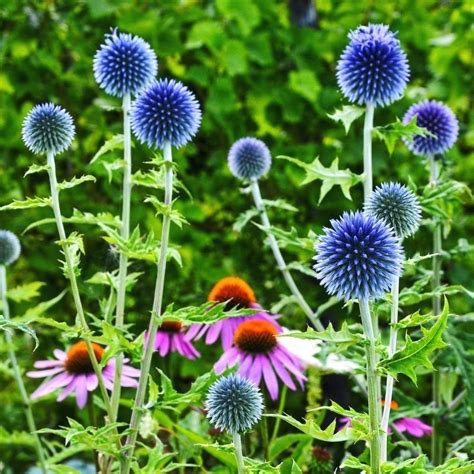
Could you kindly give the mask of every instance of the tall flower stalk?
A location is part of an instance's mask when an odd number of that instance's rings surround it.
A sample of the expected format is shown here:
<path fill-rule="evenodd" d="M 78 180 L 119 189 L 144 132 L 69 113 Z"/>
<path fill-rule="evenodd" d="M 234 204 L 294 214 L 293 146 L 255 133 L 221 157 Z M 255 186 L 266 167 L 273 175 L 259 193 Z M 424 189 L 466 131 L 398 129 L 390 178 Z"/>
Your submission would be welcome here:
<path fill-rule="evenodd" d="M 18 388 L 22 402 L 28 427 L 30 432 L 34 439 L 37 456 L 39 464 L 43 473 L 47 474 L 46 460 L 41 441 L 38 434 L 32 408 L 31 401 L 24 384 L 20 368 L 15 351 L 15 342 L 12 334 L 8 328 L 5 332 L 5 338 L 7 345 L 7 353 L 12 369 L 14 378 Z M 16 261 L 20 254 L 21 249 L 20 244 L 16 235 L 8 231 L 0 231 L 0 297 L 2 304 L 2 313 L 5 320 L 10 322 L 10 310 L 7 295 L 7 266 Z"/>
<path fill-rule="evenodd" d="M 376 368 L 377 363 L 376 336 L 371 315 L 369 300 L 379 298 L 392 288 L 394 280 L 400 276 L 402 261 L 402 248 L 393 230 L 382 220 L 368 214 L 358 213 L 344 213 L 340 219 L 331 221 L 331 225 L 320 238 L 316 246 L 315 269 L 317 276 L 328 293 L 346 300 L 358 300 L 366 344 L 366 357 L 369 423 L 370 473 L 376 474 L 380 472 L 381 457 L 380 428 L 380 412 L 378 395 L 379 375 Z"/>
<path fill-rule="evenodd" d="M 193 93 L 180 83 L 173 80 L 166 79 L 155 82 L 139 96 L 133 108 L 132 115 L 132 128 L 139 141 L 148 144 L 151 148 L 163 149 L 165 173 L 164 207 L 160 245 L 158 257 L 157 272 L 151 316 L 143 355 L 141 363 L 141 374 L 132 412 L 130 424 L 130 433 L 127 438 L 126 443 L 128 450 L 125 457 L 121 463 L 121 474 L 128 474 L 138 434 L 138 428 L 143 408 L 157 332 L 162 311 L 172 209 L 173 177 L 172 146 L 180 147 L 186 144 L 198 131 L 201 119 L 201 111 Z"/>
<path fill-rule="evenodd" d="M 115 29 L 111 34 L 106 35 L 105 40 L 95 55 L 93 67 L 95 78 L 100 87 L 104 89 L 110 95 L 122 98 L 124 149 L 124 162 L 122 195 L 121 236 L 124 241 L 129 240 L 130 230 L 130 215 L 132 183 L 131 127 L 130 122 L 131 94 L 135 95 L 148 86 L 157 74 L 158 66 L 156 56 L 149 44 L 139 37 L 119 32 Z M 127 276 L 128 258 L 124 251 L 120 253 L 115 324 L 118 331 L 123 330 L 125 315 L 126 283 Z M 119 353 L 116 360 L 114 385 L 111 398 L 113 420 L 117 419 L 121 390 L 121 379 L 123 364 L 123 353 Z"/>
<path fill-rule="evenodd" d="M 271 232 L 271 225 L 260 190 L 258 180 L 269 171 L 271 164 L 271 155 L 267 146 L 260 140 L 253 138 L 247 137 L 238 140 L 234 143 L 229 152 L 228 159 L 229 167 L 233 175 L 242 180 L 250 181 L 250 187 L 255 205 L 260 214 L 261 222 L 271 248 L 278 267 L 282 274 L 287 285 L 298 304 L 305 314 L 319 332 L 325 329 L 301 293 L 292 276 L 285 261 L 275 237 Z"/>
<path fill-rule="evenodd" d="M 79 321 L 84 333 L 84 339 L 92 365 L 98 379 L 99 386 L 109 420 L 113 420 L 110 401 L 104 382 L 101 370 L 90 339 L 90 329 L 86 319 L 78 286 L 74 261 L 71 245 L 67 238 L 61 214 L 58 185 L 56 174 L 55 155 L 69 149 L 75 133 L 75 128 L 72 118 L 68 112 L 59 106 L 49 103 L 35 106 L 25 119 L 23 124 L 22 137 L 28 149 L 38 154 L 47 155 L 47 168 L 49 179 L 52 206 L 59 237 L 59 242 L 65 258 L 65 272 L 70 284 L 71 290 Z"/>
<path fill-rule="evenodd" d="M 369 215 L 382 220 L 392 228 L 401 245 L 404 238 L 411 236 L 418 230 L 421 219 L 421 209 L 416 195 L 405 186 L 398 183 L 384 183 L 373 192 L 365 207 L 365 212 Z M 388 428 L 392 403 L 394 380 L 392 376 L 388 374 L 386 382 L 384 405 L 381 421 L 381 463 L 386 462 L 387 456 Z M 392 297 L 390 323 L 390 332 L 388 350 L 388 356 L 392 357 L 396 350 L 397 342 L 397 329 L 399 306 L 399 277 L 395 276 L 391 292 Z"/>
<path fill-rule="evenodd" d="M 403 119 L 403 123 L 409 123 L 415 116 L 417 125 L 426 129 L 429 133 L 425 135 L 415 135 L 411 141 L 405 141 L 408 148 L 415 154 L 427 159 L 430 171 L 429 185 L 433 187 L 438 186 L 440 177 L 439 162 L 435 157 L 448 151 L 456 142 L 459 130 L 459 125 L 456 117 L 449 107 L 440 102 L 427 100 L 413 105 L 408 109 Z M 441 284 L 442 248 L 442 225 L 439 219 L 434 217 L 433 240 L 432 279 L 432 304 L 433 316 L 441 314 L 441 296 L 438 291 Z M 433 425 L 431 457 L 433 464 L 437 465 L 442 462 L 443 454 L 443 441 L 441 435 L 439 415 L 434 413 L 433 420 Z M 432 381 L 433 402 L 436 408 L 441 408 L 442 402 L 439 371 L 434 371 Z"/>

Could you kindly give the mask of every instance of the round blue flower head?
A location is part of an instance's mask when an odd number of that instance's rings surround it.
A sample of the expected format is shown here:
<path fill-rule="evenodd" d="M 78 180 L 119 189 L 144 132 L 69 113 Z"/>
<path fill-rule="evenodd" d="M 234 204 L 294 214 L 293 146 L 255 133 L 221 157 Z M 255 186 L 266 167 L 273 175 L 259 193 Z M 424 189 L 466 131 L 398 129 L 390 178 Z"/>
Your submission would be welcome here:
<path fill-rule="evenodd" d="M 366 26 L 359 26 L 356 30 L 349 33 L 350 42 L 343 52 L 337 64 L 337 78 L 339 86 L 344 96 L 352 102 L 360 104 L 371 104 L 375 106 L 381 106 L 388 105 L 402 97 L 409 78 L 409 67 L 406 55 L 402 49 L 395 33 L 391 32 L 388 26 L 381 24 L 370 24 Z"/>
<path fill-rule="evenodd" d="M 240 433 L 248 430 L 260 420 L 263 412 L 263 399 L 260 390 L 250 381 L 237 375 L 232 374 L 226 377 L 222 377 L 211 386 L 208 395 L 205 405 L 207 412 L 207 416 L 213 426 L 222 430 L 226 430 L 231 433 Z"/>
<path fill-rule="evenodd" d="M 6 230 L 0 230 L 0 265 L 8 266 L 17 260 L 20 255 L 21 251 L 21 246 L 18 238 L 15 234 L 10 231 Z"/>
<path fill-rule="evenodd" d="M 152 148 L 163 148 L 165 142 L 169 141 L 173 147 L 180 147 L 186 144 L 198 131 L 201 120 L 201 111 L 197 100 L 192 92 L 180 82 L 173 80 L 163 79 L 155 82 L 138 97 L 133 105 L 131 118 L 132 130 L 141 143 L 146 143 Z"/>
<path fill-rule="evenodd" d="M 155 53 L 147 42 L 139 37 L 124 33 L 118 33 L 115 28 L 112 33 L 105 35 L 105 41 L 96 52 L 93 63 L 94 76 L 99 86 L 112 96 L 122 97 L 126 94 L 136 95 L 154 80 L 158 70 L 158 63 Z"/>
<path fill-rule="evenodd" d="M 385 222 L 394 230 L 396 235 L 402 239 L 411 236 L 418 230 L 421 220 L 421 208 L 417 196 L 409 189 L 405 186 L 398 183 L 384 183 L 375 189 L 365 206 L 365 212 L 370 215 Z"/>
<path fill-rule="evenodd" d="M 337 296 L 346 300 L 355 299 L 362 300 L 379 297 L 390 290 L 395 277 L 400 274 L 402 262 L 402 250 L 398 239 L 391 228 L 384 222 L 361 212 L 343 214 L 339 220 L 331 220 L 331 228 L 325 228 L 325 232 L 316 245 L 316 263 L 314 267 L 316 275 L 329 294 Z"/>
<path fill-rule="evenodd" d="M 52 153 L 55 155 L 64 151 L 69 148 L 74 137 L 75 133 L 75 129 L 72 117 L 66 110 L 59 106 L 52 103 L 46 103 L 44 104 L 36 105 L 25 118 L 22 127 L 22 138 L 27 148 L 37 154 L 43 154 Z"/>
<path fill-rule="evenodd" d="M 269 150 L 263 141 L 253 138 L 248 137 L 237 140 L 232 146 L 229 151 L 228 160 L 229 167 L 232 174 L 238 178 L 247 180 L 258 179 L 267 173 L 271 165 L 271 155 Z"/>
<path fill-rule="evenodd" d="M 452 147 L 457 139 L 459 128 L 458 122 L 456 117 L 449 107 L 437 101 L 423 101 L 413 105 L 407 110 L 402 123 L 408 124 L 416 115 L 416 121 L 417 125 L 427 129 L 432 135 L 421 136 L 416 134 L 412 140 L 405 140 L 405 143 L 410 150 L 417 155 L 424 156 L 429 156 L 444 153 Z"/>

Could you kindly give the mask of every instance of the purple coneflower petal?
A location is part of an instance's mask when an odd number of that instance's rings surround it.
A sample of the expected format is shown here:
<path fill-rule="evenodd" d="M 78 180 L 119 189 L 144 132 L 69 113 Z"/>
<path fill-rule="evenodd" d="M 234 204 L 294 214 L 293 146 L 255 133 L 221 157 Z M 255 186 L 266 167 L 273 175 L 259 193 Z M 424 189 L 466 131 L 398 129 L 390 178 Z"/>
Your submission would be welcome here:
<path fill-rule="evenodd" d="M 221 320 L 222 321 L 218 321 L 210 326 L 207 332 L 205 343 L 209 345 L 215 343 L 218 338 L 220 334 L 222 329 L 223 321 Z"/>
<path fill-rule="evenodd" d="M 135 379 L 122 375 L 121 380 L 121 386 L 126 387 L 131 387 L 135 388 L 138 387 L 138 383 Z"/>
<path fill-rule="evenodd" d="M 55 349 L 53 352 L 54 356 L 59 360 L 63 361 L 66 360 L 67 356 L 66 352 L 63 351 L 59 349 Z"/>
<path fill-rule="evenodd" d="M 292 390 L 296 390 L 296 386 L 293 381 L 290 375 L 287 371 L 284 366 L 277 358 L 273 358 L 272 361 L 273 367 L 281 380 Z"/>
<path fill-rule="evenodd" d="M 58 373 L 63 372 L 64 372 L 64 367 L 62 366 L 60 367 L 52 368 L 44 370 L 32 371 L 27 372 L 26 375 L 30 378 L 43 378 L 58 374 Z"/>
<path fill-rule="evenodd" d="M 122 374 L 131 377 L 139 377 L 141 372 L 140 371 L 140 370 L 135 368 L 128 365 L 124 365 L 123 367 Z"/>
<path fill-rule="evenodd" d="M 76 393 L 76 400 L 78 407 L 82 409 L 86 405 L 88 396 L 87 383 L 87 377 L 85 374 L 81 374 L 75 377 L 77 378 L 75 391 Z"/>
<path fill-rule="evenodd" d="M 74 378 L 72 380 L 64 389 L 59 395 L 57 398 L 58 403 L 59 402 L 62 402 L 75 388 L 75 387 L 77 380 L 78 379 Z"/>
<path fill-rule="evenodd" d="M 39 360 L 41 361 L 37 361 L 34 363 L 34 367 L 39 369 L 43 369 L 61 366 L 61 367 L 64 366 L 64 362 L 59 360 Z"/>
<path fill-rule="evenodd" d="M 89 391 L 92 391 L 96 389 L 98 385 L 98 379 L 95 373 L 91 373 L 86 375 L 87 381 L 86 383 L 88 392 Z"/>
<path fill-rule="evenodd" d="M 248 373 L 253 363 L 254 359 L 253 355 L 242 353 L 239 354 L 239 355 L 241 359 L 241 365 L 240 363 L 239 373 L 242 377 L 247 378 L 248 378 Z"/>
<path fill-rule="evenodd" d="M 260 362 L 262 367 L 262 371 L 266 386 L 272 399 L 272 400 L 276 400 L 278 396 L 278 382 L 276 377 L 271 363 L 267 355 L 261 355 L 260 358 Z"/>
<path fill-rule="evenodd" d="M 248 379 L 254 382 L 256 386 L 260 385 L 260 383 L 262 375 L 262 364 L 260 359 L 263 357 L 259 353 L 255 358 L 253 363 L 248 372 Z"/>
<path fill-rule="evenodd" d="M 227 351 L 223 353 L 219 360 L 215 363 L 214 367 L 215 373 L 219 374 L 223 372 L 227 366 L 231 367 L 237 363 L 239 358 L 239 352 L 236 348 L 232 348 Z"/>
<path fill-rule="evenodd" d="M 160 339 L 159 346 L 155 341 L 155 346 L 158 350 L 159 347 L 159 354 L 161 357 L 165 357 L 168 353 L 170 348 L 170 343 L 172 339 L 172 336 L 168 334 L 164 334 L 160 333 Z"/>
<path fill-rule="evenodd" d="M 68 384 L 74 377 L 73 375 L 66 372 L 62 372 L 51 379 L 45 382 L 36 389 L 31 395 L 31 399 L 35 399 L 52 392 L 59 388 L 64 386 Z"/>

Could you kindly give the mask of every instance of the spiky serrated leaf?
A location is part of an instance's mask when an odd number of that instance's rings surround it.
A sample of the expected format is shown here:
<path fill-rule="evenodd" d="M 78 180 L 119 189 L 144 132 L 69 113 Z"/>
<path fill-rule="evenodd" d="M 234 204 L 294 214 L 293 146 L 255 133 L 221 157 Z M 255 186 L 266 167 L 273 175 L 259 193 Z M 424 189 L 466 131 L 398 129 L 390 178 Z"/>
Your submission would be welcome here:
<path fill-rule="evenodd" d="M 394 122 L 384 126 L 375 127 L 373 130 L 373 136 L 384 141 L 390 155 L 393 153 L 397 140 L 404 139 L 411 141 L 415 135 L 424 136 L 431 135 L 429 131 L 426 129 L 417 125 L 417 119 L 415 115 L 409 123 L 405 124 L 398 119 Z"/>
<path fill-rule="evenodd" d="M 391 358 L 384 360 L 378 365 L 393 377 L 397 378 L 400 373 L 408 376 L 416 385 L 417 381 L 416 368 L 422 366 L 434 371 L 430 357 L 433 352 L 438 349 L 444 348 L 446 345 L 442 338 L 448 320 L 449 306 L 447 300 L 445 300 L 443 311 L 431 328 L 427 329 L 422 328 L 423 337 L 413 342 L 407 334 L 405 346 L 394 354 Z"/>
<path fill-rule="evenodd" d="M 32 197 L 28 197 L 24 200 L 15 200 L 11 203 L 7 205 L 0 207 L 0 211 L 28 209 L 33 208 L 48 207 L 52 205 L 52 200 L 50 197 L 46 198 L 36 197 L 30 198 Z"/>
<path fill-rule="evenodd" d="M 49 169 L 49 165 L 44 165 L 32 164 L 25 173 L 24 176 L 25 177 L 29 175 L 38 173 L 43 172 L 47 172 Z"/>
<path fill-rule="evenodd" d="M 280 335 L 279 337 L 283 337 L 287 336 L 294 337 L 301 339 L 307 339 L 320 340 L 336 344 L 336 349 L 342 351 L 353 345 L 360 344 L 364 339 L 361 334 L 350 329 L 346 322 L 344 322 L 340 330 L 336 331 L 330 322 L 328 326 L 324 331 L 317 331 L 309 327 L 306 331 L 291 331 Z"/>
<path fill-rule="evenodd" d="M 280 248 L 289 248 L 293 247 L 299 250 L 304 250 L 308 252 L 312 255 L 314 252 L 314 248 L 315 238 L 312 233 L 307 236 L 309 237 L 300 237 L 296 228 L 292 227 L 289 231 L 277 228 L 272 226 L 269 228 L 261 224 L 255 222 L 254 224 L 265 233 L 272 234 L 277 240 Z"/>
<path fill-rule="evenodd" d="M 154 196 L 148 196 L 144 201 L 151 203 L 155 209 L 156 215 L 160 215 L 169 217 L 171 221 L 175 224 L 180 228 L 185 224 L 189 224 L 183 215 L 178 211 L 174 209 L 172 205 L 167 205 Z"/>
<path fill-rule="evenodd" d="M 303 422 L 299 421 L 291 416 L 284 414 L 268 414 L 264 416 L 270 417 L 279 418 L 299 430 L 315 439 L 327 442 L 341 442 L 353 440 L 354 442 L 356 440 L 350 427 L 346 426 L 339 430 L 335 419 L 326 429 L 322 429 L 314 420 L 306 420 Z"/>
<path fill-rule="evenodd" d="M 74 177 L 70 180 L 66 181 L 63 181 L 57 185 L 59 191 L 76 187 L 85 182 L 96 182 L 96 178 L 94 176 L 90 175 L 85 175 L 78 177 Z"/>
<path fill-rule="evenodd" d="M 348 133 L 353 122 L 358 118 L 364 114 L 365 109 L 361 107 L 350 105 L 346 105 L 341 108 L 343 109 L 338 109 L 332 114 L 328 114 L 328 117 L 337 122 L 342 122 L 344 126 L 346 134 Z"/>
<path fill-rule="evenodd" d="M 301 185 L 307 184 L 319 179 L 322 182 L 318 204 L 320 204 L 329 191 L 335 186 L 340 186 L 342 192 L 347 199 L 352 200 L 350 193 L 351 187 L 358 183 L 363 181 L 363 175 L 359 175 L 352 172 L 348 169 L 339 169 L 339 159 L 335 158 L 329 167 L 325 168 L 317 156 L 312 163 L 307 163 L 291 157 L 285 156 L 278 156 L 277 158 L 286 160 L 295 164 L 305 170 L 306 175 Z"/>
<path fill-rule="evenodd" d="M 7 319 L 2 315 L 0 315 L 0 331 L 19 331 L 24 333 L 31 337 L 35 342 L 35 346 L 34 351 L 38 347 L 39 341 L 34 330 L 29 327 L 28 323 L 24 323 L 19 321 Z"/>
<path fill-rule="evenodd" d="M 45 285 L 46 283 L 37 281 L 32 282 L 17 286 L 13 288 L 9 289 L 7 294 L 8 298 L 16 302 L 29 301 L 39 295 L 39 289 Z"/>
<path fill-rule="evenodd" d="M 413 327 L 418 327 L 426 324 L 436 318 L 432 313 L 422 314 L 421 315 L 419 310 L 414 313 L 410 314 L 393 325 L 397 329 L 405 329 Z"/>
<path fill-rule="evenodd" d="M 115 150 L 119 150 L 123 149 L 124 135 L 120 134 L 115 135 L 105 142 L 94 156 L 90 162 L 91 165 L 101 157 Z"/>

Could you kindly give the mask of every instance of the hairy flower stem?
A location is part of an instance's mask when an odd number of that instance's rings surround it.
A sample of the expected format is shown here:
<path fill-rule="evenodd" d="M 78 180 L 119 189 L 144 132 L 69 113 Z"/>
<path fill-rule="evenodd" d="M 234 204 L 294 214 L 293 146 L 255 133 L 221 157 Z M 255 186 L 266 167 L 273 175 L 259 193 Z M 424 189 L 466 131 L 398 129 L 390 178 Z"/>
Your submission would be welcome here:
<path fill-rule="evenodd" d="M 235 450 L 235 458 L 236 456 L 238 474 L 244 474 L 245 472 L 244 461 L 242 450 L 242 446 L 241 437 L 239 433 L 235 432 L 233 434 L 233 442 Z"/>
<path fill-rule="evenodd" d="M 130 112 L 131 98 L 129 93 L 123 97 L 123 119 L 124 141 L 124 172 L 123 176 L 121 236 L 124 241 L 129 240 L 130 230 L 130 217 L 132 178 L 131 136 L 130 121 Z M 119 332 L 123 329 L 124 323 L 124 319 L 126 292 L 126 279 L 127 275 L 128 257 L 123 251 L 120 255 L 115 326 Z M 119 353 L 116 357 L 115 373 L 114 382 L 111 400 L 113 421 L 117 420 L 121 391 L 121 380 L 123 365 L 123 353 Z"/>
<path fill-rule="evenodd" d="M 282 415 L 286 402 L 288 387 L 285 385 L 283 385 L 278 408 L 278 415 Z M 279 430 L 281 421 L 280 417 L 275 418 L 275 422 L 272 434 L 270 441 L 270 446 L 273 445 L 274 441 L 275 441 L 278 435 Z"/>
<path fill-rule="evenodd" d="M 155 341 L 156 334 L 159 322 L 158 318 L 162 312 L 162 307 L 169 238 L 170 223 L 171 223 L 170 213 L 165 211 L 163 218 L 160 249 L 157 267 L 157 274 L 154 295 L 153 308 L 148 330 L 148 335 L 140 368 L 141 372 L 130 423 L 130 433 L 127 438 L 126 445 L 128 449 L 125 459 L 121 463 L 120 474 L 129 474 L 131 460 L 134 450 L 138 433 L 138 428 L 143 408 L 150 370 Z M 166 169 L 165 174 L 165 192 L 164 205 L 167 210 L 171 211 L 172 202 L 173 180 L 172 155 L 171 144 L 166 142 L 164 148 L 164 157 Z"/>
<path fill-rule="evenodd" d="M 438 291 L 441 284 L 441 264 L 442 242 L 442 230 L 440 221 L 436 220 L 434 229 L 433 238 L 432 278 L 432 307 L 433 315 L 436 316 L 441 313 L 441 299 Z M 433 417 L 433 426 L 431 450 L 432 462 L 435 466 L 441 464 L 443 455 L 443 441 L 440 435 L 441 431 L 439 415 L 435 413 Z M 437 369 L 432 376 L 432 394 L 435 407 L 439 410 L 442 404 L 440 372 Z M 430 170 L 430 185 L 434 187 L 438 184 L 439 173 L 438 164 L 433 156 L 429 156 Z"/>
<path fill-rule="evenodd" d="M 61 245 L 65 259 L 65 268 L 67 277 L 69 280 L 74 301 L 78 317 L 84 333 L 82 337 L 86 343 L 87 351 L 95 373 L 98 379 L 99 386 L 109 420 L 113 420 L 110 400 L 104 382 L 101 369 L 97 360 L 90 338 L 90 330 L 85 317 L 76 277 L 73 260 L 64 227 L 61 214 L 59 198 L 59 193 L 57 185 L 56 170 L 54 155 L 49 152 L 47 156 L 48 166 L 48 171 L 53 210 Z"/>
<path fill-rule="evenodd" d="M 251 189 L 255 205 L 260 214 L 263 227 L 266 233 L 271 248 L 279 269 L 283 275 L 285 281 L 291 292 L 295 298 L 298 304 L 311 322 L 318 331 L 323 331 L 324 327 L 318 319 L 318 316 L 312 310 L 299 290 L 286 264 L 275 237 L 270 231 L 271 226 L 261 194 L 258 182 L 258 180 L 254 179 L 251 182 Z"/>
<path fill-rule="evenodd" d="M 381 439 L 381 463 L 387 461 L 388 428 L 391 408 L 392 397 L 393 393 L 394 379 L 391 375 L 387 375 L 385 397 L 381 425 L 382 432 Z M 399 278 L 396 277 L 392 289 L 392 296 L 390 336 L 388 350 L 388 356 L 392 357 L 396 350 L 397 340 L 397 335 L 398 331 L 396 325 L 398 321 L 399 299 Z"/>
<path fill-rule="evenodd" d="M 376 348 L 376 340 L 373 330 L 369 304 L 369 300 L 360 300 L 359 305 L 364 333 L 367 340 L 366 345 L 367 373 L 368 401 L 370 435 L 369 447 L 370 449 L 370 474 L 380 474 L 380 441 L 379 432 L 380 428 L 379 417 L 379 405 L 377 395 L 378 376 L 376 370 L 377 359 Z"/>
<path fill-rule="evenodd" d="M 11 332 L 7 329 L 5 332 L 5 339 L 8 347 L 7 352 L 12 368 L 13 374 L 19 390 L 22 401 L 29 430 L 35 441 L 35 447 L 37 454 L 39 464 L 43 473 L 47 474 L 46 462 L 45 457 L 40 439 L 38 435 L 30 399 L 27 392 L 22 378 L 21 371 L 14 349 L 14 342 Z M 2 310 L 3 316 L 6 321 L 10 321 L 10 312 L 7 297 L 7 288 L 6 267 L 0 264 L 0 296 L 2 303 Z"/>
<path fill-rule="evenodd" d="M 372 193 L 373 187 L 372 162 L 372 134 L 374 118 L 374 110 L 375 108 L 373 104 L 368 103 L 366 107 L 363 135 L 363 151 L 364 173 L 364 203 L 367 203 Z"/>

